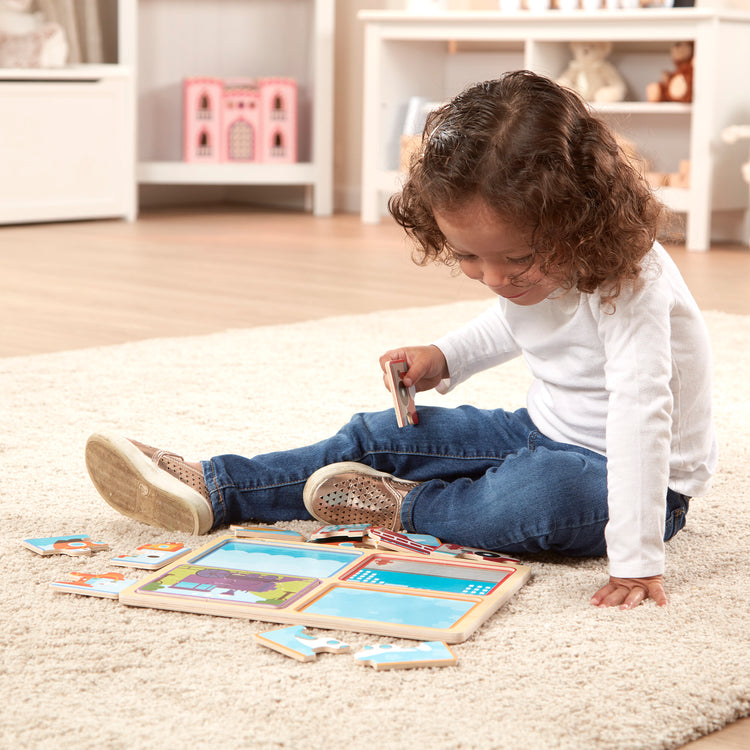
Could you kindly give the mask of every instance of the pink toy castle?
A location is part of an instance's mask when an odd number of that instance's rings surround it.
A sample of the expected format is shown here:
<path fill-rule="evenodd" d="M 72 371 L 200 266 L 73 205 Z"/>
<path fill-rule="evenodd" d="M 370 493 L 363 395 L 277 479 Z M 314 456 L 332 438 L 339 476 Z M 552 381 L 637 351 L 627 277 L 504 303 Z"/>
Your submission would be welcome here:
<path fill-rule="evenodd" d="M 202 163 L 236 162 L 291 163 L 297 162 L 297 83 L 291 78 L 262 78 L 258 80 L 205 78 L 189 78 L 184 81 L 184 158 L 185 162 Z"/>

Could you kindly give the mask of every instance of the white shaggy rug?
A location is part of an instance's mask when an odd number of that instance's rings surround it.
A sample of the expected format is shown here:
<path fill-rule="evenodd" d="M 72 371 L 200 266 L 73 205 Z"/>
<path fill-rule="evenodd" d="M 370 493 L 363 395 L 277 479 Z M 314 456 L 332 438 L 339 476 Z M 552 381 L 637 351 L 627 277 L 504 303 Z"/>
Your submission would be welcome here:
<path fill-rule="evenodd" d="M 304 748 L 508 748 L 513 750 L 674 748 L 750 713 L 750 517 L 749 509 L 750 318 L 706 312 L 715 351 L 715 405 L 721 443 L 721 468 L 711 495 L 692 503 L 687 528 L 668 544 L 669 607 L 647 603 L 631 612 L 594 609 L 587 600 L 606 576 L 605 561 L 532 561 L 533 580 L 466 642 L 454 647 L 460 664 L 454 668 L 377 672 L 345 655 L 323 654 L 314 662 L 301 664 L 255 644 L 250 635 L 274 627 L 264 623 L 127 607 L 115 601 L 55 593 L 47 585 L 71 571 L 105 572 L 110 556 L 130 552 L 141 544 L 175 539 L 196 547 L 202 540 L 152 529 L 117 515 L 102 501 L 88 481 L 82 456 L 88 433 L 101 426 L 198 458 L 225 452 L 252 453 L 298 445 L 327 436 L 356 411 L 391 407 L 377 364 L 378 354 L 395 345 L 425 342 L 468 319 L 487 304 L 472 302 L 174 339 L 0 360 L 1 561 L 0 598 L 0 747 L 5 748 Z M 420 394 L 418 403 L 521 406 L 527 378 L 522 362 L 474 378 L 448 397 Z M 22 538 L 80 533 L 110 544 L 113 551 L 86 558 L 40 557 L 19 545 Z M 336 635 L 357 648 L 394 640 L 354 633 Z M 317 524 L 294 523 L 287 526 L 310 532 Z"/>

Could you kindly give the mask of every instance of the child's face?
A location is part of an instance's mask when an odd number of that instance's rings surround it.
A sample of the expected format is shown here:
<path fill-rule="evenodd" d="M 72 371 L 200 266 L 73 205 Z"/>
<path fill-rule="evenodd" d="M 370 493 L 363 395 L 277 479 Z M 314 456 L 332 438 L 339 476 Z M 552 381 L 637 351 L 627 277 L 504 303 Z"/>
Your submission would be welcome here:
<path fill-rule="evenodd" d="M 528 268 L 532 253 L 526 234 L 512 225 L 502 221 L 481 202 L 475 202 L 458 211 L 442 212 L 434 211 L 434 217 L 447 242 L 465 275 L 486 285 L 496 294 L 516 304 L 527 306 L 536 304 L 547 298 L 560 284 L 541 273 L 537 263 Z"/>

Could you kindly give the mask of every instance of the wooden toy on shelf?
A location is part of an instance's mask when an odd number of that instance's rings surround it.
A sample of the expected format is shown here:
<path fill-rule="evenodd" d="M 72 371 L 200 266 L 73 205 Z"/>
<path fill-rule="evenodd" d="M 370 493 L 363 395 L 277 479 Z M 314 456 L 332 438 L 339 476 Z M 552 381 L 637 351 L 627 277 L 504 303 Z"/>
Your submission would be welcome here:
<path fill-rule="evenodd" d="M 297 82 L 290 78 L 228 79 L 197 77 L 184 80 L 184 161 L 196 163 L 242 163 L 252 162 L 284 164 L 297 162 Z"/>

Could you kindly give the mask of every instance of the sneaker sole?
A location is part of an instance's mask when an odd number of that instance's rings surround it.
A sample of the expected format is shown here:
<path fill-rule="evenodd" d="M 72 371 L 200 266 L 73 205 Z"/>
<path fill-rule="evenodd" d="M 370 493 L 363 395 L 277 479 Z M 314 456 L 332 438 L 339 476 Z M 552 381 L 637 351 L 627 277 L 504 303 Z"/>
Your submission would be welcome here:
<path fill-rule="evenodd" d="M 345 472 L 355 472 L 374 477 L 393 479 L 392 475 L 386 472 L 379 471 L 361 463 L 353 462 L 339 462 L 322 467 L 314 472 L 308 479 L 303 490 L 303 500 L 306 510 L 317 520 L 328 524 L 328 519 L 318 513 L 314 506 L 316 501 L 315 490 L 325 481 Z"/>
<path fill-rule="evenodd" d="M 99 433 L 91 436 L 86 442 L 85 463 L 91 480 L 99 494 L 110 506 L 123 515 L 143 523 L 169 530 L 197 534 L 207 533 L 212 525 L 212 512 L 206 500 L 197 492 L 164 470 L 160 469 L 129 441 L 121 436 Z"/>

